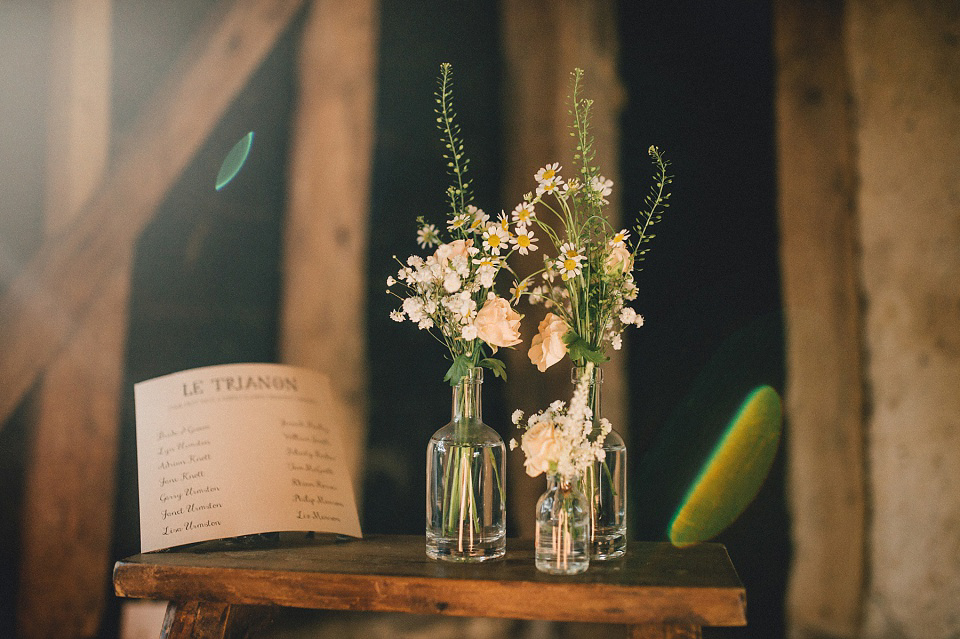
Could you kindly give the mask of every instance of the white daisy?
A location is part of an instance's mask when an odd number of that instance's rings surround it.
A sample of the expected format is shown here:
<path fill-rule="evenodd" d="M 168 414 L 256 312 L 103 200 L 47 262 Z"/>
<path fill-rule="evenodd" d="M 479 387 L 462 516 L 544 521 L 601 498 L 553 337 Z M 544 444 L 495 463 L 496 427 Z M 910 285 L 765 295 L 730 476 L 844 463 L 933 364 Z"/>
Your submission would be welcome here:
<path fill-rule="evenodd" d="M 533 230 L 519 225 L 516 229 L 516 235 L 511 238 L 511 242 L 521 255 L 527 255 L 529 251 L 537 251 L 536 240 Z"/>
<path fill-rule="evenodd" d="M 487 249 L 494 255 L 499 255 L 501 250 L 509 246 L 510 234 L 498 224 L 490 224 L 483 233 L 483 247 Z"/>
<path fill-rule="evenodd" d="M 535 174 L 535 178 L 539 184 L 540 183 L 556 179 L 559 180 L 559 172 L 561 168 L 559 163 L 553 163 L 545 166 L 538 170 L 539 171 Z"/>
<path fill-rule="evenodd" d="M 555 194 L 564 183 L 558 177 L 540 182 L 536 190 L 537 195 L 541 196 L 545 194 Z"/>
<path fill-rule="evenodd" d="M 535 216 L 535 211 L 532 203 L 525 202 L 518 204 L 512 212 L 513 221 L 519 226 L 526 226 L 534 220 Z"/>
<path fill-rule="evenodd" d="M 465 213 L 461 213 L 453 217 L 448 223 L 448 230 L 453 231 L 465 228 L 471 222 L 471 216 Z"/>
<path fill-rule="evenodd" d="M 489 217 L 483 210 L 473 205 L 468 205 L 466 208 L 466 212 L 470 217 L 470 222 L 467 230 L 472 233 L 479 232 L 486 228 Z"/>
<path fill-rule="evenodd" d="M 430 246 L 435 246 L 440 244 L 440 242 L 435 225 L 431 224 L 427 224 L 420 228 L 417 233 L 417 243 L 422 248 L 426 248 Z"/>
<path fill-rule="evenodd" d="M 510 228 L 510 223 L 509 216 L 502 210 L 498 218 L 497 222 L 501 228 L 509 234 Z"/>
<path fill-rule="evenodd" d="M 628 229 L 623 229 L 618 232 L 610 239 L 609 244 L 612 247 L 620 247 L 624 246 L 630 235 Z"/>
<path fill-rule="evenodd" d="M 581 250 L 569 243 L 566 243 L 561 246 L 560 254 L 554 262 L 555 267 L 559 273 L 563 282 L 579 275 L 582 271 L 581 263 L 586 259 Z"/>

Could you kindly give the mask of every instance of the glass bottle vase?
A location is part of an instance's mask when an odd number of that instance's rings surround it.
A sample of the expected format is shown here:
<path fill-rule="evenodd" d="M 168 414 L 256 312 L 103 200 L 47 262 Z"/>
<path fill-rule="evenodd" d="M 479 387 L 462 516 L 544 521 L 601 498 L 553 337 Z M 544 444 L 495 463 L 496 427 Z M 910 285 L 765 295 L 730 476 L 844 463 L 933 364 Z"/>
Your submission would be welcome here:
<path fill-rule="evenodd" d="M 426 481 L 426 554 L 433 559 L 462 562 L 478 562 L 502 557 L 505 552 L 505 446 L 500 435 L 482 421 L 481 399 L 482 369 L 478 367 L 470 370 L 453 389 L 452 421 L 433 434 L 427 448 Z"/>
<path fill-rule="evenodd" d="M 541 497 L 537 505 L 537 519 L 535 533 L 535 565 L 538 570 L 552 574 L 576 574 L 587 570 L 590 562 L 589 535 L 589 504 L 575 481 L 565 481 L 558 477 L 552 475 L 548 480 L 547 490 Z"/>
<path fill-rule="evenodd" d="M 627 468 L 627 450 L 623 439 L 614 429 L 606 435 L 603 446 L 605 460 L 593 462 L 580 478 L 581 488 L 589 503 L 590 533 L 590 552 L 592 560 L 601 561 L 622 557 L 626 551 L 627 537 Z M 602 369 L 589 363 L 586 367 L 573 368 L 572 379 L 575 385 L 583 374 L 587 375 L 588 391 L 588 402 L 593 414 L 594 432 L 598 435 L 601 416 L 601 399 Z"/>

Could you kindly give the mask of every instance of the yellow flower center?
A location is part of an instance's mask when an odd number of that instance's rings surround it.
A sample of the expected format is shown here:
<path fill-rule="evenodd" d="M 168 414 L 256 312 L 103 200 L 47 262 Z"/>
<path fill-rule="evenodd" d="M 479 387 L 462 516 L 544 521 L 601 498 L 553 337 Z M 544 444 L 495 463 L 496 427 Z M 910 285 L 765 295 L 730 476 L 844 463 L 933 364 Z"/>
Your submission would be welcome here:
<path fill-rule="evenodd" d="M 552 179 L 556 173 L 553 169 L 549 169 L 544 172 L 542 179 L 544 180 L 544 181 Z"/>
<path fill-rule="evenodd" d="M 566 271 L 571 272 L 575 270 L 577 266 L 577 262 L 574 260 L 569 258 L 565 260 L 563 264 Z"/>
<path fill-rule="evenodd" d="M 501 239 L 499 235 L 493 233 L 488 239 L 488 244 L 492 247 L 497 247 L 500 245 Z"/>
<path fill-rule="evenodd" d="M 517 235 L 517 245 L 521 247 L 526 248 L 530 246 L 530 238 L 526 235 Z"/>

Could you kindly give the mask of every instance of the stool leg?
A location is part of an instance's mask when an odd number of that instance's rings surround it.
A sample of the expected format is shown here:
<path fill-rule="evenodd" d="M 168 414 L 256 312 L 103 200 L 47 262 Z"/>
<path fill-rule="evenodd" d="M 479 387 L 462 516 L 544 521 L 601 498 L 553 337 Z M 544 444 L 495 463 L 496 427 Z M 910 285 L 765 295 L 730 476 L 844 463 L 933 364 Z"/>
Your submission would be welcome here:
<path fill-rule="evenodd" d="M 642 624 L 630 626 L 629 639 L 702 639 L 701 626 L 692 624 Z"/>
<path fill-rule="evenodd" d="M 160 639 L 224 639 L 230 610 L 230 604 L 195 601 L 169 602 L 160 635 Z"/>

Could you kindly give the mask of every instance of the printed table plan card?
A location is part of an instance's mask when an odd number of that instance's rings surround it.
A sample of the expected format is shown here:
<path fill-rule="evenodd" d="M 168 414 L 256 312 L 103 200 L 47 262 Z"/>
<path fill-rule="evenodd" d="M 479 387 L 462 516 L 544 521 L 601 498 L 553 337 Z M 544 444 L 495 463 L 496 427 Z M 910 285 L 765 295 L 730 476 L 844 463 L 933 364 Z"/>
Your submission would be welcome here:
<path fill-rule="evenodd" d="M 350 475 L 342 450 L 340 427 L 345 423 L 325 377 L 308 369 L 276 364 L 230 364 L 183 371 L 135 384 L 135 397 L 142 552 L 213 539 L 276 531 L 313 531 L 361 537 L 361 533 Z"/>

